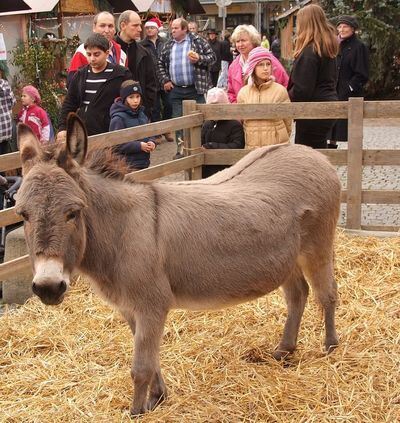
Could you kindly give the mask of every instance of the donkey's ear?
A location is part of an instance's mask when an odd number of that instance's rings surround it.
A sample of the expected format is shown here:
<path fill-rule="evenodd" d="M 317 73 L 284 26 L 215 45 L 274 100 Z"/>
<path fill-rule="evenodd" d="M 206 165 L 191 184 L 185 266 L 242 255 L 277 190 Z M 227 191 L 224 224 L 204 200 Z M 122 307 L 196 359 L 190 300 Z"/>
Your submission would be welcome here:
<path fill-rule="evenodd" d="M 40 150 L 40 143 L 30 127 L 22 123 L 18 123 L 17 132 L 18 146 L 20 154 L 22 165 L 23 174 L 26 175 L 31 168 L 36 164 L 39 158 Z"/>
<path fill-rule="evenodd" d="M 82 165 L 85 160 L 87 152 L 87 144 L 88 144 L 86 128 L 80 118 L 74 113 L 69 113 L 67 121 L 67 154 L 71 156 L 75 161 Z"/>

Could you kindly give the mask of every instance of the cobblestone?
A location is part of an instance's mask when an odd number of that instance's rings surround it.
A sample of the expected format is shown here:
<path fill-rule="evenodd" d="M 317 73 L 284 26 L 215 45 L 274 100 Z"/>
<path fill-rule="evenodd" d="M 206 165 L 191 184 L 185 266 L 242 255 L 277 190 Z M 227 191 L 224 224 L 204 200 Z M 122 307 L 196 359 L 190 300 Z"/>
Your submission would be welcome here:
<path fill-rule="evenodd" d="M 385 122 L 384 119 L 364 125 L 364 148 L 369 149 L 400 149 L 400 123 L 398 120 Z M 363 189 L 371 189 L 400 190 L 400 166 L 368 166 L 363 169 Z M 387 205 L 365 204 L 362 207 L 362 225 L 372 225 L 380 226 L 384 225 L 395 226 L 400 226 L 400 205 Z M 176 151 L 176 147 L 175 143 L 168 143 L 164 141 L 152 154 L 151 161 L 152 166 L 171 160 Z M 337 168 L 342 182 L 343 188 L 346 188 L 346 167 L 341 166 Z M 179 173 L 162 178 L 162 180 L 183 180 L 184 176 L 184 171 Z M 340 225 L 345 222 L 346 210 L 346 204 L 341 207 Z M 339 148 L 343 149 L 347 149 L 347 143 L 339 143 Z"/>

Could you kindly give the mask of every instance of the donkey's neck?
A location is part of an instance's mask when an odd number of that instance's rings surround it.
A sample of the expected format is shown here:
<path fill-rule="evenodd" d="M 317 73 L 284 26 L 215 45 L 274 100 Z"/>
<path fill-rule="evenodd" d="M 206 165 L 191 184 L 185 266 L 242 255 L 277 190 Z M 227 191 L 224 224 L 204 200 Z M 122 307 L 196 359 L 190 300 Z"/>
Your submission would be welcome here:
<path fill-rule="evenodd" d="M 80 268 L 94 279 L 109 283 L 115 278 L 116 268 L 122 259 L 128 259 L 124 255 L 124 247 L 127 242 L 135 244 L 137 239 L 134 233 L 138 233 L 137 226 L 141 227 L 141 234 L 144 229 L 151 231 L 153 224 L 153 217 L 148 215 L 144 219 L 143 212 L 143 206 L 152 201 L 154 191 L 150 184 L 132 184 L 112 179 L 106 179 L 96 175 L 88 175 L 87 180 L 87 185 L 84 189 L 87 196 L 88 206 L 85 211 L 86 235 L 86 248 Z"/>

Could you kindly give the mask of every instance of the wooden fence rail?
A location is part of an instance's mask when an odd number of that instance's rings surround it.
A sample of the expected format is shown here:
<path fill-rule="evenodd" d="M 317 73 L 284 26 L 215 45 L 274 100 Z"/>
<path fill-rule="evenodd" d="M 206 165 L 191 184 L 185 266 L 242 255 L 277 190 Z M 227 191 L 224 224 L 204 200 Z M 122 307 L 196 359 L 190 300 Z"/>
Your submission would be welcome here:
<path fill-rule="evenodd" d="M 151 180 L 185 170 L 187 179 L 201 179 L 201 165 L 206 164 L 233 164 L 248 152 L 244 150 L 211 150 L 201 151 L 201 126 L 205 120 L 286 118 L 301 119 L 326 119 L 349 118 L 349 133 L 348 150 L 321 150 L 335 166 L 347 166 L 347 189 L 343 190 L 342 202 L 347 203 L 346 229 L 398 230 L 398 227 L 361 226 L 361 205 L 365 203 L 386 204 L 400 204 L 400 190 L 362 190 L 362 174 L 363 166 L 376 165 L 400 166 L 400 150 L 363 150 L 363 119 L 384 118 L 400 118 L 400 101 L 365 101 L 361 98 L 350 98 L 348 102 L 296 103 L 245 105 L 211 105 L 197 104 L 193 101 L 184 101 L 183 117 L 89 137 L 89 149 L 112 146 L 139 139 L 181 129 L 185 130 L 184 134 L 187 157 L 143 170 L 127 175 L 126 179 L 138 181 Z M 28 257 L 24 256 L 7 263 L 0 264 L 0 280 L 9 277 L 30 265 Z M 9 170 L 21 167 L 18 152 L 0 156 L 0 171 Z M 21 221 L 12 208 L 0 211 L 0 226 L 5 226 Z"/>

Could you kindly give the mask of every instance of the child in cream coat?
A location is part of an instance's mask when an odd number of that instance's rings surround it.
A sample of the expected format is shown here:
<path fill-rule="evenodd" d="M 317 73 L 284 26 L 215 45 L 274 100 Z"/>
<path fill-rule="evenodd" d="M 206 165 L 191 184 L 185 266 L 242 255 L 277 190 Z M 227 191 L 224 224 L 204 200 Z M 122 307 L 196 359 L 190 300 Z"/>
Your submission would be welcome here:
<path fill-rule="evenodd" d="M 289 96 L 285 87 L 275 82 L 273 75 L 273 66 L 274 60 L 271 53 L 263 47 L 256 47 L 249 53 L 248 64 L 244 74 L 247 79 L 247 84 L 238 92 L 238 103 L 246 104 L 267 103 L 279 103 L 290 102 Z M 264 120 L 245 120 L 244 123 L 246 149 L 252 149 L 263 146 L 288 142 L 290 137 L 292 124 L 292 119 L 268 119 Z"/>

